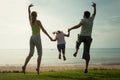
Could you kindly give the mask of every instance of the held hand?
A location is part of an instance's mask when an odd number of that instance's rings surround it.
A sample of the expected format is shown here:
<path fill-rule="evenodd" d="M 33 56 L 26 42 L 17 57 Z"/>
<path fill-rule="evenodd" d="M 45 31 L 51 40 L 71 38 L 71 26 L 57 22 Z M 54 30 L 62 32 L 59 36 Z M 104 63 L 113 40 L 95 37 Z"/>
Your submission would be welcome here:
<path fill-rule="evenodd" d="M 55 41 L 51 38 L 50 39 L 51 41 Z"/>
<path fill-rule="evenodd" d="M 30 3 L 29 8 L 34 6 L 35 5 L 31 4 Z"/>
<path fill-rule="evenodd" d="M 54 40 L 50 37 L 49 37 L 52 42 Z"/>
<path fill-rule="evenodd" d="M 70 35 L 70 30 L 68 28 L 68 38 Z"/>
<path fill-rule="evenodd" d="M 56 34 L 56 32 L 53 32 L 53 34 Z"/>
<path fill-rule="evenodd" d="M 70 30 L 72 29 L 68 29 L 68 32 L 72 31 Z"/>
<path fill-rule="evenodd" d="M 96 7 L 96 3 L 92 2 L 93 3 L 92 6 L 95 7 Z"/>

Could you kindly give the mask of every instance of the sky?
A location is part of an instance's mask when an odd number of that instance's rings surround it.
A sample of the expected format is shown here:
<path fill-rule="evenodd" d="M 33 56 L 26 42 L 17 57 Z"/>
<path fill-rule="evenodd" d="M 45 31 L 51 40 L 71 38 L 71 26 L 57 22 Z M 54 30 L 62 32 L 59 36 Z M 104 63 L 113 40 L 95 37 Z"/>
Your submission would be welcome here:
<path fill-rule="evenodd" d="M 32 3 L 35 6 L 31 8 L 32 11 L 36 11 L 38 14 L 38 18 L 36 19 L 39 19 L 46 30 L 50 35 L 50 36 L 54 38 L 56 36 L 51 33 L 58 30 L 62 30 L 65 33 L 67 33 L 68 28 L 72 27 L 80 22 L 80 21 L 83 17 L 83 12 L 86 11 L 86 10 L 91 12 L 92 15 L 93 11 L 92 2 L 95 2 L 97 5 L 97 13 L 94 22 L 93 31 L 92 35 L 93 41 L 91 47 L 94 48 L 120 48 L 120 35 L 119 37 L 120 29 L 120 8 L 119 10 L 120 4 L 120 0 L 0 0 L 0 49 L 29 49 L 29 40 L 31 36 L 31 28 L 29 24 L 28 15 L 28 5 Z M 69 38 L 67 37 L 65 38 L 66 42 L 66 47 L 69 48 L 74 48 L 77 38 L 77 34 L 79 34 L 81 29 L 82 28 L 78 28 L 78 29 L 71 31 L 70 37 Z M 47 36 L 41 31 L 42 44 L 43 48 L 56 48 L 57 43 L 55 42 L 51 42 Z"/>

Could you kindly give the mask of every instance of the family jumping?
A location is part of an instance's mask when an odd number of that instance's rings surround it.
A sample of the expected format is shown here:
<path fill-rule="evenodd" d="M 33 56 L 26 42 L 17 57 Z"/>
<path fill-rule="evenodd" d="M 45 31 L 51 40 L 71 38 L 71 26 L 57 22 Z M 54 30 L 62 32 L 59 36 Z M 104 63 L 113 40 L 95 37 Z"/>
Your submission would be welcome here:
<path fill-rule="evenodd" d="M 85 59 L 86 63 L 86 65 L 84 73 L 87 73 L 88 71 L 88 67 L 90 59 L 90 48 L 92 40 L 92 31 L 95 15 L 96 17 L 96 3 L 93 2 L 92 6 L 93 8 L 93 14 L 91 15 L 89 11 L 85 11 L 83 15 L 83 20 L 82 18 L 80 22 L 78 22 L 80 23 L 68 29 L 68 33 L 66 34 L 62 31 L 58 30 L 58 31 L 52 33 L 56 35 L 54 39 L 51 37 L 50 36 L 44 28 L 40 20 L 37 20 L 37 13 L 36 11 L 32 11 L 31 13 L 31 7 L 33 7 L 33 6 L 31 3 L 28 7 L 28 15 L 31 28 L 32 32 L 32 35 L 30 39 L 30 50 L 28 56 L 26 58 L 24 65 L 22 67 L 22 71 L 25 75 L 27 65 L 34 53 L 34 50 L 36 46 L 38 56 L 37 61 L 37 66 L 36 70 L 38 75 L 40 71 L 40 67 L 42 55 L 42 50 L 41 37 L 41 33 L 40 35 L 41 29 L 51 41 L 57 41 L 57 46 L 59 54 L 58 58 L 61 59 L 61 52 L 63 56 L 63 60 L 65 61 L 66 60 L 65 51 L 65 44 L 66 44 L 64 36 L 65 37 L 69 37 L 70 35 L 70 31 L 74 29 L 80 28 L 81 26 L 81 31 L 76 42 L 76 50 L 74 54 L 72 55 L 75 57 L 76 57 L 79 49 L 80 44 L 83 42 L 84 46 L 83 50 L 83 54 L 82 58 Z"/>

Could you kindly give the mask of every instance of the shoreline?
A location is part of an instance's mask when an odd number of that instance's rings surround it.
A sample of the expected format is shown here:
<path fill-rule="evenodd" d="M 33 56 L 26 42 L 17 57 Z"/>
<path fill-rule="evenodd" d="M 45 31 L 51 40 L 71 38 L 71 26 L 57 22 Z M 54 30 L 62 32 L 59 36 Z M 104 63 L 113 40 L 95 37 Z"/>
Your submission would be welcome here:
<path fill-rule="evenodd" d="M 49 66 L 41 65 L 40 70 L 42 71 L 40 72 L 51 71 L 57 71 L 70 70 L 80 69 L 84 69 L 85 67 L 85 65 L 69 65 L 55 66 Z M 89 69 L 120 69 L 120 64 L 95 64 L 97 65 L 92 64 L 94 65 L 89 65 Z M 0 72 L 9 71 L 17 71 L 21 72 L 22 70 L 22 66 L 0 66 Z M 26 69 L 26 72 L 36 72 L 36 69 L 35 71 L 36 67 L 37 66 L 30 66 L 28 65 Z"/>

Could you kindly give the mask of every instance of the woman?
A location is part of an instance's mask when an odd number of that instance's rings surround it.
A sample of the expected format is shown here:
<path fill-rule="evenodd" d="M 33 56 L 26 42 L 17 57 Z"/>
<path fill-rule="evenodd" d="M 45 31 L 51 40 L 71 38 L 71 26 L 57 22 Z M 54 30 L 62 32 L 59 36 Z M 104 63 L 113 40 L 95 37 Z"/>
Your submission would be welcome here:
<path fill-rule="evenodd" d="M 34 47 L 38 48 L 37 49 L 38 56 L 37 61 L 37 66 L 36 70 L 39 75 L 39 73 L 40 67 L 42 55 L 42 48 L 41 41 L 40 30 L 41 30 L 51 39 L 52 39 L 44 28 L 39 20 L 37 20 L 37 13 L 35 11 L 31 12 L 30 8 L 34 6 L 32 4 L 28 6 L 28 8 L 29 20 L 32 31 L 32 35 L 30 39 L 30 50 L 29 54 L 26 58 L 24 65 L 22 66 L 22 70 L 25 75 L 26 67 L 27 65 L 34 53 Z"/>

